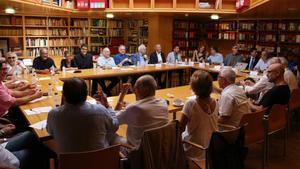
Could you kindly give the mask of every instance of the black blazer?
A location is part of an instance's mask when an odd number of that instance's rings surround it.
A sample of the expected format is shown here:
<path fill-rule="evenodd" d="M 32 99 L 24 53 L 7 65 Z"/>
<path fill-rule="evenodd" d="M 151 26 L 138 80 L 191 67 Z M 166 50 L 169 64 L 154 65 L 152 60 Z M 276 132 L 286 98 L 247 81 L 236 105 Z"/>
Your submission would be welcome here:
<path fill-rule="evenodd" d="M 154 52 L 150 54 L 150 58 L 148 63 L 151 64 L 157 64 L 158 63 L 158 59 L 157 54 L 158 53 Z M 167 62 L 166 61 L 164 54 L 165 53 L 161 53 L 161 55 L 163 63 Z"/>
<path fill-rule="evenodd" d="M 68 68 L 67 64 L 66 63 L 66 59 L 62 59 L 61 62 L 61 67 L 60 67 L 62 71 L 62 69 L 63 67 Z M 71 62 L 71 67 L 77 67 L 77 64 L 76 64 L 74 59 L 72 59 Z"/>
<path fill-rule="evenodd" d="M 250 57 L 246 59 L 246 63 L 248 63 L 247 67 L 245 68 L 248 69 L 249 69 L 250 64 L 251 56 Z M 259 61 L 259 57 L 257 56 L 255 59 L 254 64 L 252 68 L 254 68 L 258 61 Z"/>

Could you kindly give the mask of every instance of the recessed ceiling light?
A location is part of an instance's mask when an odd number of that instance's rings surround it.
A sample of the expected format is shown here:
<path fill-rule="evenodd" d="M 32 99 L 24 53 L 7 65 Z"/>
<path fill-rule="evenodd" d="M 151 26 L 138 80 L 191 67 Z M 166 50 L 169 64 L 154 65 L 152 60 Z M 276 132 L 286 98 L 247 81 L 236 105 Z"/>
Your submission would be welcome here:
<path fill-rule="evenodd" d="M 5 13 L 8 14 L 15 14 L 15 9 L 14 9 L 10 7 L 9 7 L 5 9 Z"/>
<path fill-rule="evenodd" d="M 107 13 L 106 16 L 108 18 L 114 18 L 114 14 L 111 13 Z"/>
<path fill-rule="evenodd" d="M 190 15 L 186 13 L 184 16 L 187 17 Z"/>
<path fill-rule="evenodd" d="M 209 17 L 213 20 L 218 20 L 219 19 L 219 15 L 217 14 L 213 14 Z"/>

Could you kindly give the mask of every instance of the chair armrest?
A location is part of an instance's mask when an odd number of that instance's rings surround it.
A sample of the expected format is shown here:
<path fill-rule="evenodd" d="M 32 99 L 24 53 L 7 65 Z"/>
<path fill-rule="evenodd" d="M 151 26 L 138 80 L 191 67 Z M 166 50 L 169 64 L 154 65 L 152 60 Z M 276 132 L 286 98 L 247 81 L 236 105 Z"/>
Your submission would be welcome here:
<path fill-rule="evenodd" d="M 120 144 L 120 146 L 128 149 L 133 149 L 136 148 L 128 144 Z"/>
<path fill-rule="evenodd" d="M 237 127 L 230 125 L 218 123 L 218 129 L 219 131 L 230 130 L 234 129 Z"/>
<path fill-rule="evenodd" d="M 181 141 L 185 144 L 187 144 L 199 149 L 203 150 L 207 150 L 207 148 L 205 148 L 202 146 L 198 144 L 188 141 Z"/>
<path fill-rule="evenodd" d="M 5 124 L 11 124 L 11 121 L 7 119 L 3 118 L 0 118 L 0 123 Z"/>

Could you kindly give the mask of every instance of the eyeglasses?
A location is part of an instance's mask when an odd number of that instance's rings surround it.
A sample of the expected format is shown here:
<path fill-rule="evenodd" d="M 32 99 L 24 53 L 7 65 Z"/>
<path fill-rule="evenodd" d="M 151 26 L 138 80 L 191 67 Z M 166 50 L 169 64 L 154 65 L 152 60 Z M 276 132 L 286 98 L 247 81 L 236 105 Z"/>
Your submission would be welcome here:
<path fill-rule="evenodd" d="M 17 57 L 6 57 L 9 59 L 15 59 Z"/>

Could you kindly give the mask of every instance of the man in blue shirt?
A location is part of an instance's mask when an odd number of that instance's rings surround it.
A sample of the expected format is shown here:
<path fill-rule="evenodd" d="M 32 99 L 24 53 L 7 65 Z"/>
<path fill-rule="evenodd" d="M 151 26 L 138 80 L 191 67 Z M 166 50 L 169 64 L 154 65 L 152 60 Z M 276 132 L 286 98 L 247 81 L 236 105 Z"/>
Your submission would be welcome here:
<path fill-rule="evenodd" d="M 148 63 L 148 59 L 146 53 L 146 46 L 143 44 L 141 44 L 138 48 L 138 52 L 132 56 L 131 61 L 134 65 L 140 66 L 144 66 L 145 65 Z"/>
<path fill-rule="evenodd" d="M 121 66 L 127 66 L 131 65 L 131 60 L 130 60 L 128 55 L 126 53 L 126 47 L 124 45 L 120 45 L 118 49 L 119 50 L 119 54 L 115 55 L 114 60 L 116 65 Z"/>
<path fill-rule="evenodd" d="M 208 61 L 212 64 L 219 64 L 223 63 L 223 55 L 220 53 L 218 53 L 218 49 L 217 48 L 212 46 L 211 48 L 210 55 L 208 58 Z"/>

